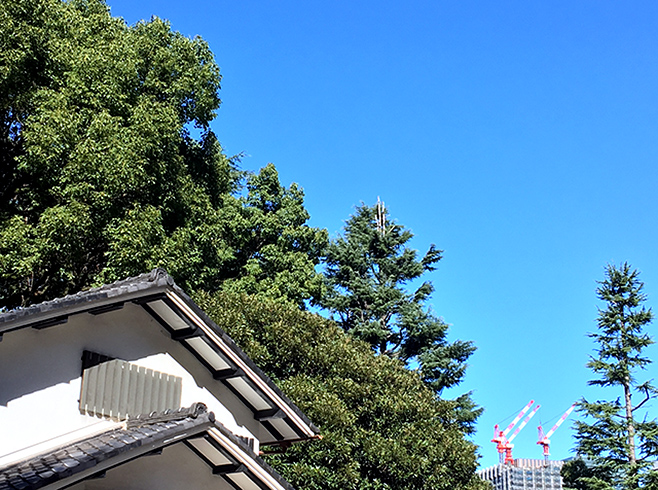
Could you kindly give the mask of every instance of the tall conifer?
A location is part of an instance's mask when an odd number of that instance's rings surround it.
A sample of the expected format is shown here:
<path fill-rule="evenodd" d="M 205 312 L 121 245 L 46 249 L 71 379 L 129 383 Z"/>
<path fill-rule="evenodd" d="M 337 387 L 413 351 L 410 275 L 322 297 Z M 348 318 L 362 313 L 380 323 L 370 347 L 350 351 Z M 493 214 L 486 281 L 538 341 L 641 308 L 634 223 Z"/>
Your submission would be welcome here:
<path fill-rule="evenodd" d="M 345 331 L 371 344 L 376 353 L 398 359 L 408 366 L 419 366 L 423 379 L 438 395 L 445 389 L 459 384 L 464 377 L 467 359 L 476 350 L 472 342 L 458 340 L 452 343 L 447 340 L 448 325 L 440 318 L 434 315 L 426 303 L 434 289 L 429 280 L 413 286 L 427 272 L 433 271 L 442 257 L 442 251 L 431 245 L 422 258 L 408 245 L 413 236 L 412 232 L 389 218 L 389 214 L 381 202 L 373 206 L 361 205 L 346 223 L 343 235 L 330 243 L 326 260 L 329 291 L 320 303 L 337 316 L 336 320 Z M 481 412 L 467 394 L 456 399 L 456 416 L 466 431 L 471 431 L 475 420 Z"/>
<path fill-rule="evenodd" d="M 644 410 L 648 401 L 656 396 L 656 389 L 647 381 L 642 382 L 637 379 L 637 374 L 652 362 L 643 351 L 655 342 L 645 330 L 653 318 L 652 309 L 642 306 L 646 299 L 638 272 L 625 263 L 618 267 L 611 265 L 607 266 L 604 281 L 600 282 L 597 291 L 598 298 L 606 303 L 605 309 L 600 309 L 597 322 L 598 331 L 589 335 L 597 344 L 596 355 L 591 357 L 587 365 L 598 377 L 589 381 L 590 385 L 617 389 L 618 398 L 593 402 L 582 399 L 578 410 L 585 415 L 585 420 L 576 422 L 577 451 L 590 463 L 590 471 L 580 479 L 580 484 L 593 489 L 630 489 L 651 486 L 656 477 L 651 465 L 658 455 L 658 425 L 655 420 L 650 420 Z"/>

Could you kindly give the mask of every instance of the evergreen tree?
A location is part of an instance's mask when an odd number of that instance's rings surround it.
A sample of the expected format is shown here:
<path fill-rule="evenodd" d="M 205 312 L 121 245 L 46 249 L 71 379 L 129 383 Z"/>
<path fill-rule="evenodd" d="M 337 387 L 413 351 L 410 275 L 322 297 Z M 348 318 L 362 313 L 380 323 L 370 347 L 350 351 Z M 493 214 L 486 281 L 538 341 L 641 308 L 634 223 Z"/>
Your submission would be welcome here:
<path fill-rule="evenodd" d="M 432 313 L 425 304 L 434 289 L 429 280 L 410 290 L 410 283 L 422 277 L 426 272 L 434 271 L 443 253 L 432 244 L 423 258 L 407 245 L 413 236 L 409 230 L 389 219 L 388 212 L 380 202 L 373 207 L 361 205 L 346 223 L 343 236 L 331 242 L 327 252 L 326 271 L 328 291 L 319 303 L 337 316 L 338 324 L 348 333 L 369 343 L 377 353 L 399 360 L 409 367 L 418 363 L 423 380 L 439 395 L 445 389 L 459 384 L 465 374 L 466 362 L 475 349 L 471 341 L 458 341 L 451 343 L 447 340 L 448 325 Z M 481 412 L 466 394 L 455 401 L 458 409 L 455 414 L 465 430 L 472 431 L 474 421 Z"/>
<path fill-rule="evenodd" d="M 653 317 L 652 311 L 642 306 L 646 298 L 637 270 L 632 270 L 629 264 L 625 263 L 618 267 L 611 265 L 607 266 L 604 281 L 600 282 L 597 291 L 598 298 L 606 303 L 605 309 L 599 310 L 597 323 L 598 331 L 589 335 L 597 344 L 596 356 L 592 356 L 587 365 L 598 377 L 588 384 L 605 388 L 618 388 L 620 396 L 615 399 L 592 402 L 581 400 L 578 410 L 585 415 L 585 420 L 576 422 L 577 452 L 587 458 L 591 471 L 575 480 L 590 489 L 632 489 L 646 486 L 655 480 L 657 473 L 651 468 L 658 455 L 658 424 L 642 411 L 648 401 L 656 396 L 656 389 L 648 382 L 640 382 L 635 376 L 652 362 L 642 351 L 655 342 L 645 330 Z"/>
<path fill-rule="evenodd" d="M 609 484 L 613 480 L 613 476 L 610 472 L 610 468 L 598 466 L 589 458 L 579 454 L 577 457 L 566 461 L 561 470 L 561 474 L 564 490 L 611 490 L 613 487 Z"/>

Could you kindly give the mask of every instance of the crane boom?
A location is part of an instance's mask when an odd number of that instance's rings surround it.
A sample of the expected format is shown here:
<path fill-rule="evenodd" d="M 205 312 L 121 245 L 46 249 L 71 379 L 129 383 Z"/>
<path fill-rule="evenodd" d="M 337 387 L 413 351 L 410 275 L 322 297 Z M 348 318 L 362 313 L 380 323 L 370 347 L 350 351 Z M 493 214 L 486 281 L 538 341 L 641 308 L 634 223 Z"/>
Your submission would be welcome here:
<path fill-rule="evenodd" d="M 544 434 L 541 424 L 538 428 L 539 436 L 538 444 L 542 445 L 544 457 L 548 462 L 550 442 L 550 438 L 569 415 L 575 408 L 576 404 L 572 404 L 569 408 L 549 431 L 547 434 Z"/>
<path fill-rule="evenodd" d="M 525 426 L 536 413 L 539 409 L 542 406 L 538 405 L 533 409 L 533 410 L 521 423 L 517 428 L 513 434 L 509 437 L 508 442 L 511 442 Z"/>
<path fill-rule="evenodd" d="M 576 405 L 577 404 L 573 404 L 563 415 L 556 423 L 546 435 L 545 438 L 550 438 L 557 429 L 566 419 L 569 415 L 574 409 Z"/>
<path fill-rule="evenodd" d="M 539 409 L 541 405 L 537 405 L 527 416 L 519 425 L 512 435 L 507 439 L 503 441 L 503 446 L 505 454 L 504 463 L 509 464 L 513 463 L 512 450 L 514 446 L 511 442 L 519 433 L 536 413 Z"/>
<path fill-rule="evenodd" d="M 513 427 L 517 424 L 530 408 L 533 404 L 535 400 L 531 400 L 521 411 L 502 433 L 505 438 L 507 435 Z"/>

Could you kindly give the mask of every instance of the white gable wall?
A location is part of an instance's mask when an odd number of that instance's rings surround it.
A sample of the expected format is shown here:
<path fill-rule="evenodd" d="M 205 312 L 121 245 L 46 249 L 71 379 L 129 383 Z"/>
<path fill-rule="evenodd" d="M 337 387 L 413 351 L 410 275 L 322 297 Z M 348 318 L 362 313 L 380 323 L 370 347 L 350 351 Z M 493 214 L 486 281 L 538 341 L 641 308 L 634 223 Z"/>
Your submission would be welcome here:
<path fill-rule="evenodd" d="M 0 344 L 0 458 L 0 466 L 106 429 L 117 424 L 102 419 L 80 414 L 78 407 L 80 392 L 82 351 L 87 350 L 129 361 L 145 367 L 182 377 L 182 406 L 186 407 L 196 402 L 204 402 L 219 421 L 235 434 L 255 438 L 257 452 L 259 424 L 254 420 L 252 412 L 222 383 L 214 379 L 205 367 L 186 349 L 176 341 L 140 306 L 128 302 L 123 309 L 109 312 L 96 316 L 86 313 L 70 316 L 68 322 L 40 330 L 25 328 L 6 333 Z"/>

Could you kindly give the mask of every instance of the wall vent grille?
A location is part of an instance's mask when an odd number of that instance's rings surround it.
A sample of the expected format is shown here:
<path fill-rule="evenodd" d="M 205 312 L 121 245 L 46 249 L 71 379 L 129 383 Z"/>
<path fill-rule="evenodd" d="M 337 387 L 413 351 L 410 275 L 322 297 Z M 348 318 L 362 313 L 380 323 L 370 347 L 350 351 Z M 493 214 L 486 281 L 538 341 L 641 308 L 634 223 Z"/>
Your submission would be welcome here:
<path fill-rule="evenodd" d="M 179 409 L 181 404 L 182 378 L 139 366 L 122 360 L 111 360 L 83 370 L 82 387 L 79 408 L 81 413 L 101 417 L 105 417 L 115 420 L 123 420 L 131 416 Z"/>

